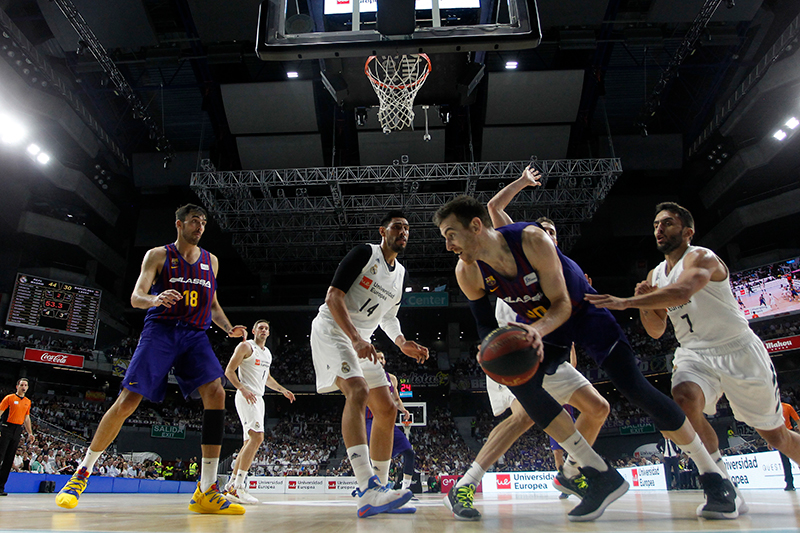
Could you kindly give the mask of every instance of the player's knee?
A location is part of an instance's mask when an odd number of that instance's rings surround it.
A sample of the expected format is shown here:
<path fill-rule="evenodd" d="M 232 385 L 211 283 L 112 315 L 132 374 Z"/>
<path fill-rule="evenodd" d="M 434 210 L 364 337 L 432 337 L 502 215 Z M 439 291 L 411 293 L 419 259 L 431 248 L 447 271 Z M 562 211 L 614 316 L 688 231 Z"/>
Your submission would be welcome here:
<path fill-rule="evenodd" d="M 122 394 L 115 403 L 114 406 L 118 414 L 127 418 L 133 414 L 137 408 L 141 400 L 141 396 L 134 394 Z"/>
<path fill-rule="evenodd" d="M 520 408 L 519 410 L 512 410 L 512 414 L 509 418 L 514 426 L 516 428 L 521 432 L 527 431 L 529 429 L 534 425 L 534 422 L 524 409 Z"/>
<path fill-rule="evenodd" d="M 352 383 L 347 383 L 347 387 L 341 390 L 345 396 L 348 403 L 353 403 L 359 405 L 366 405 L 369 394 L 369 388 L 365 380 L 361 379 L 362 380 L 352 380 Z"/>
<path fill-rule="evenodd" d="M 672 390 L 672 395 L 674 400 L 684 412 L 690 413 L 698 410 L 702 411 L 704 400 L 702 393 L 697 386 L 691 387 L 686 382 L 675 386 Z"/>
<path fill-rule="evenodd" d="M 784 427 L 780 427 L 776 429 L 768 431 L 759 431 L 760 434 L 769 445 L 773 448 L 783 451 L 791 445 L 791 441 L 793 437 L 792 433 Z"/>
<path fill-rule="evenodd" d="M 605 420 L 610 413 L 610 406 L 608 401 L 598 394 L 593 397 L 592 400 L 585 405 L 581 412 L 593 419 L 600 419 Z"/>
<path fill-rule="evenodd" d="M 264 439 L 264 433 L 260 432 L 249 431 L 249 439 L 252 444 L 256 446 L 260 446 L 263 443 Z"/>

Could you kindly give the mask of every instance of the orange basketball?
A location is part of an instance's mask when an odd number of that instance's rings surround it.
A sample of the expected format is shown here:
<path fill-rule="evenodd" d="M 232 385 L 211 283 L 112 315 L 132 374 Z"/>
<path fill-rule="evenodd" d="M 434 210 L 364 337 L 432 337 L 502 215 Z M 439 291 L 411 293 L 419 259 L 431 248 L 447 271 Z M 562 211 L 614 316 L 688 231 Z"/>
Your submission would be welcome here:
<path fill-rule="evenodd" d="M 526 337 L 526 331 L 518 326 L 505 326 L 494 330 L 483 341 L 478 357 L 479 363 L 486 374 L 498 383 L 511 387 L 523 384 L 530 380 L 537 371 L 539 364 L 538 357 Z"/>

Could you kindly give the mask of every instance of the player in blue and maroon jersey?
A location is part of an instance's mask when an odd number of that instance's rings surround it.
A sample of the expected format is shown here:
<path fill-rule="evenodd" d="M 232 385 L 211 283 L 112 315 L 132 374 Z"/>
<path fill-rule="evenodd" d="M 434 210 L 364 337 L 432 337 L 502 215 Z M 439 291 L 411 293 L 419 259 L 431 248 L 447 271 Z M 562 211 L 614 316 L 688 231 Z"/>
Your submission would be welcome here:
<path fill-rule="evenodd" d="M 467 296 L 482 339 L 497 325 L 488 295 L 495 294 L 510 306 L 524 322 L 514 324 L 527 331 L 531 346 L 538 352 L 541 363 L 537 372 L 527 383 L 510 389 L 530 417 L 552 437 L 582 466 L 581 471 L 588 480 L 588 489 L 580 504 L 567 514 L 571 521 L 593 520 L 600 516 L 607 505 L 624 494 L 627 484 L 589 445 L 575 427 L 570 417 L 542 386 L 544 376 L 567 357 L 572 342 L 584 348 L 622 394 L 649 415 L 664 435 L 680 445 L 709 477 L 704 489 L 707 500 L 698 513 L 707 518 L 735 518 L 737 514 L 733 486 L 725 479 L 683 413 L 674 401 L 653 387 L 638 369 L 632 349 L 610 312 L 591 305 L 583 299 L 585 294 L 596 294 L 578 265 L 560 252 L 539 224 L 524 222 L 493 228 L 486 208 L 472 197 L 462 196 L 447 203 L 436 212 L 433 221 L 446 241 L 447 249 L 457 254 L 456 278 L 462 291 Z"/>
<path fill-rule="evenodd" d="M 143 397 L 155 402 L 163 401 L 168 375 L 171 368 L 185 397 L 197 390 L 203 401 L 202 457 L 201 480 L 188 508 L 194 512 L 220 514 L 244 514 L 243 506 L 228 502 L 219 492 L 216 482 L 217 467 L 224 433 L 225 394 L 220 378 L 225 374 L 212 349 L 206 332 L 212 321 L 232 337 L 246 338 L 246 327 L 232 326 L 217 300 L 216 292 L 217 258 L 197 245 L 207 224 L 207 212 L 200 206 L 188 204 L 176 210 L 177 240 L 171 244 L 151 249 L 146 253 L 131 299 L 133 307 L 148 310 L 140 339 L 123 381 L 120 395 L 104 416 L 78 470 L 57 496 L 56 503 L 62 507 L 73 509 L 86 486 L 94 464 L 117 435 L 126 419 L 133 414 Z"/>

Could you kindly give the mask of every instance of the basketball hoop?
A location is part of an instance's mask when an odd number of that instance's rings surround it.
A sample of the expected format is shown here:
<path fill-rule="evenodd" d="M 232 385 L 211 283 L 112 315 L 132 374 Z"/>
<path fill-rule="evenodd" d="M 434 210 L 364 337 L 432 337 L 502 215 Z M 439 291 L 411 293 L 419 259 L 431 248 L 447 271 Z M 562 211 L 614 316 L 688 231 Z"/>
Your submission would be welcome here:
<path fill-rule="evenodd" d="M 402 420 L 402 425 L 407 428 L 411 427 L 412 423 L 413 423 L 412 420 Z"/>
<path fill-rule="evenodd" d="M 426 80 L 432 69 L 430 60 L 426 54 L 413 54 L 396 56 L 370 56 L 367 60 L 365 66 L 365 73 L 372 85 L 379 99 L 379 106 L 378 119 L 385 134 L 411 126 L 414 117 L 413 106 L 415 96 Z"/>

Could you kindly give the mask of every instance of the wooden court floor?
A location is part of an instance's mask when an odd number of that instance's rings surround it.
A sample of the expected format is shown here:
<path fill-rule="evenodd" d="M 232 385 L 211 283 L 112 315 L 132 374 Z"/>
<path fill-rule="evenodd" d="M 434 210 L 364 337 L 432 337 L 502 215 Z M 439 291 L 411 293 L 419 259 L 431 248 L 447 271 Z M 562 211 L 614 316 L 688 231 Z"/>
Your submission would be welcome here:
<path fill-rule="evenodd" d="M 85 494 L 75 511 L 56 508 L 53 495 L 23 494 L 0 498 L 0 532 L 73 532 L 266 533 L 278 532 L 285 533 L 335 532 L 386 533 L 515 532 L 519 531 L 556 532 L 662 532 L 709 531 L 780 532 L 800 531 L 800 493 L 777 490 L 743 491 L 751 509 L 749 513 L 731 521 L 706 521 L 695 516 L 695 509 L 703 498 L 701 491 L 660 492 L 656 493 L 630 492 L 609 507 L 600 519 L 586 523 L 570 523 L 565 515 L 576 503 L 575 497 L 562 501 L 552 494 L 476 497 L 476 506 L 484 515 L 479 522 L 457 522 L 442 504 L 441 495 L 421 494 L 415 515 L 380 515 L 366 519 L 357 519 L 354 500 L 346 496 L 309 495 L 304 496 L 260 495 L 262 503 L 248 507 L 244 516 L 197 515 L 187 510 L 189 495 Z"/>

